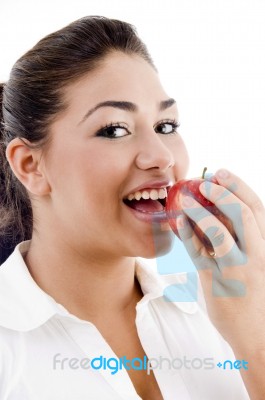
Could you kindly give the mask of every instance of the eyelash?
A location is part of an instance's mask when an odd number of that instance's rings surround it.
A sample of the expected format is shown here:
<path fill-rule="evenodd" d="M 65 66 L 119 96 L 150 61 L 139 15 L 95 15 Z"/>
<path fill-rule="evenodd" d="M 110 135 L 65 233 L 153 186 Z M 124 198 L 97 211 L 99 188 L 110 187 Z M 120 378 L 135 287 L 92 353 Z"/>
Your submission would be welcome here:
<path fill-rule="evenodd" d="M 116 136 L 109 137 L 105 134 L 109 128 L 120 128 L 126 130 L 127 133 L 130 134 L 132 134 L 131 133 L 125 125 L 121 123 L 114 123 L 112 122 L 102 127 L 96 132 L 96 136 L 100 137 L 104 137 L 110 139 L 117 139 L 121 137 L 115 137 Z M 128 135 L 123 135 L 126 136 Z M 120 136 L 122 137 L 124 136 Z"/>
<path fill-rule="evenodd" d="M 124 124 L 120 123 L 111 123 L 102 127 L 96 132 L 96 136 L 99 137 L 104 137 L 110 139 L 117 139 L 130 135 L 131 133 L 128 128 Z M 172 131 L 168 133 L 156 132 L 158 133 L 167 135 L 178 134 L 177 130 L 180 126 L 180 123 L 178 122 L 174 119 L 173 120 L 169 119 L 165 119 L 157 123 L 154 127 L 155 130 L 159 125 L 165 125 L 167 124 L 172 126 Z M 112 136 L 107 136 L 107 130 L 110 128 L 117 128 L 124 129 L 127 133 L 127 135 L 119 136 L 118 137 Z"/>
<path fill-rule="evenodd" d="M 166 119 L 161 121 L 154 127 L 156 127 L 163 124 L 168 124 L 172 126 L 172 132 L 166 134 L 176 134 L 178 133 L 177 130 L 180 126 L 180 124 L 176 119 L 170 120 L 172 119 Z M 156 133 L 160 133 L 162 132 L 158 132 Z"/>

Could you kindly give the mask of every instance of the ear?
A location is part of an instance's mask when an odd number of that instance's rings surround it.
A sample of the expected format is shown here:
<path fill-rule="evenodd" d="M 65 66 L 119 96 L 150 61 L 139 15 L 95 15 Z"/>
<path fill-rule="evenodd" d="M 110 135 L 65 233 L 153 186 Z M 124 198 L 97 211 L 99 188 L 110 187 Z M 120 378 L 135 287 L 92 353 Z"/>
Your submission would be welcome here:
<path fill-rule="evenodd" d="M 19 138 L 14 138 L 8 145 L 6 151 L 6 156 L 12 170 L 15 175 L 18 179 L 25 187 L 29 192 L 35 195 L 42 196 L 47 195 L 51 190 L 49 184 L 43 171 L 41 167 L 41 149 L 34 149 L 30 148 L 28 141 L 24 139 L 22 140 Z"/>

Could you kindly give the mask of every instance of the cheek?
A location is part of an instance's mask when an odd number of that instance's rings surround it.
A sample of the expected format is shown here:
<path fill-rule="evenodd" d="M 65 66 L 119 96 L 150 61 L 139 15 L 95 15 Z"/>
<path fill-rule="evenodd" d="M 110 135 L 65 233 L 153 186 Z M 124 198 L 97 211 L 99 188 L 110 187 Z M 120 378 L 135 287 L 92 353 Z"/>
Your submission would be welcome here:
<path fill-rule="evenodd" d="M 189 163 L 190 163 L 188 151 L 184 142 L 183 140 L 182 142 L 182 156 L 183 170 L 183 174 L 185 177 L 187 173 L 189 168 Z"/>
<path fill-rule="evenodd" d="M 172 149 L 175 161 L 175 165 L 176 177 L 178 180 L 186 177 L 189 167 L 189 155 L 185 144 L 183 140 L 179 134 L 178 139 L 173 151 Z"/>
<path fill-rule="evenodd" d="M 80 190 L 83 190 L 90 186 L 88 181 L 90 176 L 94 174 L 89 175 L 87 172 L 88 167 L 87 163 L 93 165 L 93 160 L 90 162 L 83 149 L 78 149 L 75 143 L 68 143 L 62 140 L 61 143 L 54 141 L 45 158 L 45 167 L 51 190 L 51 197 L 53 202 L 64 205 L 66 205 L 68 199 L 76 203 L 80 198 Z M 86 177 L 87 183 L 84 182 Z"/>
<path fill-rule="evenodd" d="M 97 207 L 95 199 L 100 199 L 101 204 L 110 203 L 111 196 L 117 196 L 117 189 L 127 177 L 130 166 L 128 160 L 129 158 L 127 153 L 123 151 L 112 151 L 104 146 L 97 146 L 94 142 L 93 145 L 72 143 L 72 145 L 65 144 L 54 146 L 47 159 L 47 169 L 49 181 L 52 188 L 53 194 L 62 200 L 63 197 L 67 202 L 67 198 L 71 199 L 75 204 L 86 201 L 93 204 L 93 207 Z"/>

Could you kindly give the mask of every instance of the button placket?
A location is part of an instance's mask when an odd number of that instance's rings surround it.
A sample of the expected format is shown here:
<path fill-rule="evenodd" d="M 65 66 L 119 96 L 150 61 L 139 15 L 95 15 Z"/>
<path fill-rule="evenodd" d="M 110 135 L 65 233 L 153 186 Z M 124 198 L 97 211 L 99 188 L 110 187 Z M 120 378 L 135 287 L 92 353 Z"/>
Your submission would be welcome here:
<path fill-rule="evenodd" d="M 137 329 L 140 340 L 148 359 L 160 359 L 160 357 L 171 359 L 171 356 L 160 330 L 155 321 L 147 305 L 146 305 L 138 309 L 137 313 L 136 322 Z M 188 390 L 181 375 L 175 370 L 170 369 L 168 370 L 154 369 L 153 372 L 162 393 L 164 400 L 172 400 L 172 387 L 176 388 L 175 397 L 183 400 L 191 400 Z"/>
<path fill-rule="evenodd" d="M 61 321 L 65 329 L 87 358 L 91 359 L 98 358 L 101 356 L 106 359 L 114 358 L 118 360 L 118 358 L 104 338 L 98 330 L 93 324 L 84 322 L 83 324 L 73 321 L 69 322 Z M 128 400 L 141 400 L 135 389 L 125 368 L 119 369 L 116 374 L 111 374 L 111 369 L 103 367 L 97 370 L 92 368 L 92 371 L 100 373 L 105 380 L 120 397 L 121 399 Z M 119 361 L 119 366 L 121 365 Z"/>

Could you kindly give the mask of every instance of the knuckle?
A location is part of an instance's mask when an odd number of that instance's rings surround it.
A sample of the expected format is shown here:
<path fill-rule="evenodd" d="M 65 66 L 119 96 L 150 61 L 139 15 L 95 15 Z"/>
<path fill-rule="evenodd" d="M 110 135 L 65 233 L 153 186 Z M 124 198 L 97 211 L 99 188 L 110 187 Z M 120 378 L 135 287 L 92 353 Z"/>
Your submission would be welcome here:
<path fill-rule="evenodd" d="M 257 197 L 252 201 L 251 206 L 251 208 L 255 211 L 261 212 L 264 211 L 265 207 L 264 209 L 264 205 L 263 203 L 259 197 Z"/>
<path fill-rule="evenodd" d="M 253 215 L 251 209 L 248 207 L 243 207 L 241 211 L 242 213 L 243 220 L 247 223 L 251 221 L 253 219 Z"/>
<path fill-rule="evenodd" d="M 230 191 L 221 187 L 218 187 L 216 190 L 215 200 L 217 201 L 221 201 L 225 199 L 229 196 L 231 195 Z"/>
<path fill-rule="evenodd" d="M 213 240 L 213 244 L 216 248 L 217 247 L 223 244 L 225 238 L 225 234 L 224 233 L 220 231 L 217 235 L 214 236 Z"/>

